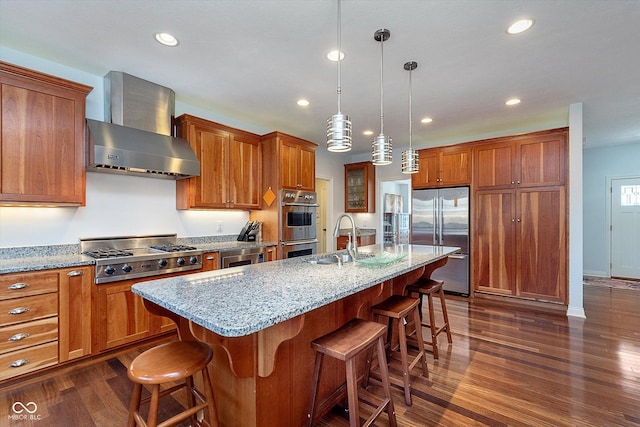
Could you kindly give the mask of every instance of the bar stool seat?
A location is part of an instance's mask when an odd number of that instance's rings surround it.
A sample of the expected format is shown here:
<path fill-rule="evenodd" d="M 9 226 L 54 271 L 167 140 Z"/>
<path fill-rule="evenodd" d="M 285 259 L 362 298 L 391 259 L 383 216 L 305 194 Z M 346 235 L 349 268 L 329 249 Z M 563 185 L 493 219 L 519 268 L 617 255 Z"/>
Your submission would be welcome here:
<path fill-rule="evenodd" d="M 422 310 L 423 296 L 427 295 L 427 300 L 429 316 L 429 322 L 421 321 L 421 325 L 429 329 L 431 336 L 431 341 L 424 341 L 425 345 L 431 346 L 433 353 L 434 359 L 439 359 L 438 344 L 438 336 L 442 331 L 446 332 L 447 338 L 450 345 L 452 343 L 452 339 L 448 317 L 443 286 L 444 282 L 428 278 L 430 279 L 421 279 L 406 288 L 407 295 L 418 294 L 420 299 L 419 310 L 422 316 Z M 443 318 L 443 322 L 442 326 L 438 327 L 436 325 L 433 296 L 437 294 L 440 300 Z"/>
<path fill-rule="evenodd" d="M 387 327 L 378 323 L 359 319 L 353 319 L 335 331 L 318 338 L 311 343 L 312 348 L 316 351 L 316 357 L 312 385 L 312 393 L 307 426 L 311 426 L 314 420 L 316 405 L 316 398 L 324 354 L 345 362 L 346 368 L 346 382 L 350 427 L 356 427 L 360 425 L 357 371 L 356 370 L 356 357 L 371 348 L 377 346 L 378 359 L 381 366 L 382 383 L 385 394 L 385 398 L 363 425 L 368 426 L 372 425 L 376 418 L 386 409 L 389 421 L 389 426 L 396 427 L 397 425 L 388 374 L 384 346 L 384 337 Z"/>
<path fill-rule="evenodd" d="M 197 419 L 197 412 L 204 409 L 208 411 L 209 421 L 214 426 L 218 425 L 217 416 L 212 387 L 207 367 L 212 358 L 212 350 L 207 344 L 195 341 L 175 341 L 154 347 L 138 355 L 129 366 L 128 373 L 129 379 L 134 382 L 134 389 L 130 406 L 128 426 L 166 427 L 175 425 L 191 417 L 191 425 L 201 425 Z M 187 395 L 188 409 L 159 424 L 158 419 L 159 398 L 182 388 L 187 388 Z M 195 388 L 193 376 L 199 372 L 203 374 L 204 394 Z M 148 420 L 144 421 L 139 411 L 140 405 L 150 401 Z M 151 385 L 151 396 L 141 400 L 142 385 Z M 160 385 L 181 380 L 182 383 L 161 391 Z M 199 402 L 196 406 L 196 398 Z"/>
<path fill-rule="evenodd" d="M 410 381 L 410 372 L 420 361 L 422 365 L 422 374 L 427 378 L 429 376 L 422 336 L 417 326 L 415 330 L 407 334 L 406 325 L 411 321 L 410 316 L 413 315 L 413 321 L 415 325 L 419 325 L 421 321 L 418 307 L 420 302 L 419 298 L 412 298 L 405 296 L 397 295 L 393 295 L 370 309 L 374 315 L 374 320 L 379 321 L 382 316 L 388 318 L 389 330 L 387 341 L 387 346 L 391 351 L 392 341 L 393 324 L 397 325 L 398 346 L 403 374 L 401 382 L 394 377 L 390 377 L 390 381 L 404 388 L 405 402 L 408 406 L 412 405 Z M 409 358 L 407 342 L 407 336 L 415 335 L 419 352 L 409 362 Z M 394 351 L 389 353 L 391 358 L 398 354 Z"/>

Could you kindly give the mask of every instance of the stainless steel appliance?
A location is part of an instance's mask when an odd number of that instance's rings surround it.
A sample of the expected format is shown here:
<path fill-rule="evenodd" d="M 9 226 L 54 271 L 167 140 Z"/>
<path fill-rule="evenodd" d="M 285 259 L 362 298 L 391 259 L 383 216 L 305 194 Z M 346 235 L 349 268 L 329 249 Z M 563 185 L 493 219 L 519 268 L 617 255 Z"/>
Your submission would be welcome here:
<path fill-rule="evenodd" d="M 220 251 L 219 255 L 220 263 L 219 268 L 228 268 L 238 266 L 260 263 L 265 262 L 265 249 L 261 247 L 262 248 L 242 248 Z"/>
<path fill-rule="evenodd" d="M 412 198 L 411 244 L 419 244 L 461 247 L 458 253 L 449 256 L 449 260 L 445 266 L 436 270 L 433 274 L 432 278 L 444 281 L 444 288 L 446 292 L 468 297 L 470 288 L 469 283 L 470 246 L 469 241 L 469 218 L 470 208 L 468 187 L 455 187 L 451 188 L 413 190 Z"/>
<path fill-rule="evenodd" d="M 196 270 L 202 268 L 202 251 L 194 247 L 182 245 L 176 243 L 177 238 L 175 234 L 164 235 L 94 238 L 80 239 L 80 246 L 83 254 L 96 259 L 95 283 L 99 284 L 177 272 Z"/>
<path fill-rule="evenodd" d="M 396 194 L 385 194 L 384 212 L 383 221 L 383 232 L 384 244 L 407 244 L 410 240 L 410 214 L 405 212 L 403 196 Z"/>
<path fill-rule="evenodd" d="M 317 210 L 318 206 L 316 193 L 307 191 L 280 190 L 280 222 L 281 226 L 280 241 L 282 249 L 282 259 L 312 254 L 316 253 L 318 241 L 316 237 L 316 232 Z"/>

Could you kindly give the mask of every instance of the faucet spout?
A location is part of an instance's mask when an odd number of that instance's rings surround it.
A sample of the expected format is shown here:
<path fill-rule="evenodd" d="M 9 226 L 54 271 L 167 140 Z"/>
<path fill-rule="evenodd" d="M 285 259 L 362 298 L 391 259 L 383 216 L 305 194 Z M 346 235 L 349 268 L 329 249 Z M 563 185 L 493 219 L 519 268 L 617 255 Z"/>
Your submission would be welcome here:
<path fill-rule="evenodd" d="M 349 236 L 349 241 L 347 245 L 347 251 L 353 260 L 357 259 L 358 253 L 357 243 L 356 228 L 355 223 L 351 215 L 344 213 L 338 217 L 334 231 L 334 237 L 338 237 L 339 235 L 340 226 L 342 219 L 346 217 L 350 220 L 352 228 L 352 232 Z"/>

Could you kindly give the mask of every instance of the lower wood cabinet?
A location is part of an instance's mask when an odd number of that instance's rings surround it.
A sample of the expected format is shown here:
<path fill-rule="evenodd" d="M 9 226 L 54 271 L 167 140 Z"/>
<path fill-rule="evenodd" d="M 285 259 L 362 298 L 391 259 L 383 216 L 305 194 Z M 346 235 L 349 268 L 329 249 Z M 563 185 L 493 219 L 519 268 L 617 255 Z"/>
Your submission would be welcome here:
<path fill-rule="evenodd" d="M 219 267 L 219 252 L 208 252 L 203 254 L 203 266 L 202 271 L 208 271 L 217 270 Z"/>
<path fill-rule="evenodd" d="M 272 261 L 280 259 L 279 258 L 277 251 L 277 247 L 276 245 L 272 245 L 270 246 L 266 246 L 265 249 L 265 261 L 267 262 Z"/>
<path fill-rule="evenodd" d="M 372 245 L 370 244 L 375 244 L 375 235 L 365 235 L 363 236 L 357 236 L 356 243 L 358 247 L 363 246 Z M 349 237 L 347 236 L 338 236 L 336 242 L 337 250 L 341 250 L 346 249 L 348 243 Z"/>
<path fill-rule="evenodd" d="M 60 362 L 71 360 L 91 354 L 91 292 L 94 285 L 93 275 L 94 267 L 83 267 L 59 270 L 58 274 L 60 279 L 59 290 L 59 358 Z"/>
<path fill-rule="evenodd" d="M 475 201 L 475 233 L 472 253 L 475 289 L 476 291 L 547 301 L 567 303 L 567 259 L 566 200 L 564 187 L 538 187 L 514 190 L 477 191 Z"/>

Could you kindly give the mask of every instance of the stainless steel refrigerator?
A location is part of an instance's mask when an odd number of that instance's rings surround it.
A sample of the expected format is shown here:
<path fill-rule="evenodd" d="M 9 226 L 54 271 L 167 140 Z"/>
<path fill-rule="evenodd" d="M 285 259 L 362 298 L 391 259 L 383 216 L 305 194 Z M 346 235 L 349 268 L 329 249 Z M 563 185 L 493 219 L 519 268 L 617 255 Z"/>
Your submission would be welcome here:
<path fill-rule="evenodd" d="M 459 253 L 450 255 L 446 265 L 434 271 L 432 278 L 444 281 L 444 290 L 449 293 L 465 296 L 469 295 L 470 286 L 469 281 L 469 255 L 470 251 L 469 236 L 469 187 L 453 187 L 451 188 L 414 190 L 412 194 L 411 239 L 411 244 L 450 246 L 461 247 Z"/>

